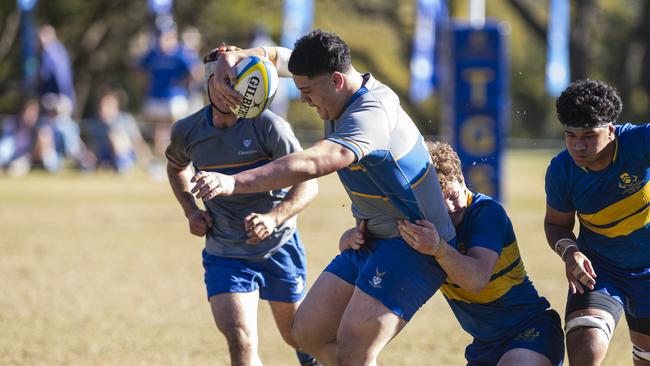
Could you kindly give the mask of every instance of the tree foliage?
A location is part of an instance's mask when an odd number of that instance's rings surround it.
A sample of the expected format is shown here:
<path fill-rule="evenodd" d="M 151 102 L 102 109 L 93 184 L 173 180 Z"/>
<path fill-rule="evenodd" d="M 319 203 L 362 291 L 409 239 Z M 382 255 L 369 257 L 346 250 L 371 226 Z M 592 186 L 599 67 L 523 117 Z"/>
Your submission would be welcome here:
<path fill-rule="evenodd" d="M 134 67 L 139 54 L 146 46 L 152 23 L 146 0 L 121 0 L 105 1 L 67 0 L 41 1 L 36 6 L 37 24 L 52 24 L 71 54 L 75 75 L 75 84 L 80 104 L 78 115 L 85 116 L 93 113 L 95 90 L 104 85 L 121 88 L 130 96 L 128 109 L 137 111 L 145 93 L 147 79 Z M 576 79 L 588 77 L 602 79 L 618 87 L 626 104 L 623 118 L 640 121 L 647 115 L 650 84 L 650 2 L 638 0 L 576 0 L 571 2 L 571 78 Z M 383 0 L 316 0 L 315 26 L 336 32 L 351 45 L 356 69 L 371 71 L 400 95 L 405 107 L 427 134 L 438 131 L 440 100 L 436 95 L 418 106 L 408 102 L 408 69 L 415 14 L 415 1 Z M 547 1 L 525 0 L 500 0 L 487 2 L 488 15 L 511 25 L 512 135 L 522 137 L 539 137 L 557 134 L 559 129 L 555 121 L 553 99 L 545 94 L 544 73 L 546 49 Z M 283 1 L 279 0 L 200 1 L 196 0 L 175 1 L 174 16 L 181 29 L 190 25 L 198 28 L 203 36 L 203 52 L 207 51 L 222 41 L 246 47 L 255 25 L 264 24 L 276 41 L 280 40 Z M 19 13 L 13 0 L 0 3 L 0 113 L 14 113 L 19 106 L 21 85 Z M 314 112 L 296 102 L 290 115 L 292 122 L 302 125 L 316 126 L 320 124 Z M 453 15 L 462 16 L 466 14 L 464 2 L 453 1 L 451 9 Z"/>

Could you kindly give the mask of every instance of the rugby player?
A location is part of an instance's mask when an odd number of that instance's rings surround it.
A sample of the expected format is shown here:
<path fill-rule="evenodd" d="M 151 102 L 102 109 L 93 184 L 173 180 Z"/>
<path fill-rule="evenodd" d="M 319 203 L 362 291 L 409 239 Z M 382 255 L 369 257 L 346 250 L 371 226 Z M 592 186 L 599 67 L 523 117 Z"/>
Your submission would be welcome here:
<path fill-rule="evenodd" d="M 564 262 L 570 289 L 567 302 L 565 324 L 568 357 L 571 365 L 600 365 L 605 357 L 609 342 L 619 319 L 624 312 L 629 327 L 634 365 L 650 365 L 650 214 L 648 205 L 650 194 L 650 125 L 617 124 L 623 105 L 616 90 L 604 82 L 586 79 L 572 82 L 556 101 L 557 118 L 563 124 L 566 148 L 552 159 L 546 173 L 546 211 L 544 226 L 548 243 Z M 578 238 L 573 233 L 576 216 L 580 225 Z"/>

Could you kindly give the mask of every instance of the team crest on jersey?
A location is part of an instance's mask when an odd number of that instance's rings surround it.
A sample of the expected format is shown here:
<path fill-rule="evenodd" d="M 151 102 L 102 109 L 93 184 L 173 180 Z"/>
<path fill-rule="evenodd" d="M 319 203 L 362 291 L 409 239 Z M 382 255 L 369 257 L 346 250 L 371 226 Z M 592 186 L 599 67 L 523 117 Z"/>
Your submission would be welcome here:
<path fill-rule="evenodd" d="M 623 173 L 619 175 L 619 180 L 618 187 L 625 193 L 631 193 L 637 191 L 643 185 L 644 181 L 639 181 L 638 176 L 627 173 Z"/>
<path fill-rule="evenodd" d="M 538 330 L 535 328 L 530 328 L 518 334 L 516 338 L 515 339 L 516 341 L 529 342 L 536 342 L 536 341 L 540 334 Z"/>
<path fill-rule="evenodd" d="M 379 270 L 380 269 L 376 268 L 376 272 L 372 279 L 372 280 L 369 281 L 370 285 L 375 288 L 382 288 L 381 284 L 382 282 L 382 277 L 387 273 L 385 272 L 379 272 Z"/>
<path fill-rule="evenodd" d="M 244 139 L 242 142 L 245 148 L 251 147 L 250 146 L 252 142 L 251 139 Z"/>

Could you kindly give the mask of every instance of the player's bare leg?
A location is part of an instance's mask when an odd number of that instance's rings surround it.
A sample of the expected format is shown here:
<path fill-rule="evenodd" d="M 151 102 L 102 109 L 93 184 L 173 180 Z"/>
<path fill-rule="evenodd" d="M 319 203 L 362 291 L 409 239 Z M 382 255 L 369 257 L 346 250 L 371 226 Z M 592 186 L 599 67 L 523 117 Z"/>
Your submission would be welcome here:
<path fill-rule="evenodd" d="M 521 365 L 534 366 L 552 366 L 551 361 L 547 357 L 542 354 L 528 349 L 520 348 L 515 348 L 505 353 L 498 362 L 497 366 L 517 366 Z"/>
<path fill-rule="evenodd" d="M 212 311 L 217 327 L 226 337 L 230 353 L 231 365 L 244 366 L 262 366 L 258 353 L 257 313 L 259 298 L 259 293 L 255 291 L 248 293 L 229 293 L 221 294 L 210 297 L 210 302 Z"/>
<path fill-rule="evenodd" d="M 571 366 L 592 366 L 601 365 L 606 355 L 609 343 L 608 339 L 604 332 L 598 328 L 581 327 L 573 329 L 566 334 L 567 351 L 569 362 Z M 589 308 L 572 312 L 567 318 L 567 322 L 572 319 L 580 316 L 593 315 L 605 318 L 613 325 L 615 321 L 609 313 L 603 310 L 593 308 Z"/>
<path fill-rule="evenodd" d="M 376 365 L 376 360 L 380 352 L 391 339 L 403 329 L 407 322 L 392 312 L 377 300 L 356 287 L 343 315 L 337 336 L 338 352 L 338 361 L 341 366 L 357 365 L 372 366 Z"/>
<path fill-rule="evenodd" d="M 645 334 L 630 330 L 630 338 L 632 342 L 638 349 L 643 350 L 639 352 L 644 352 L 644 356 L 647 356 L 645 352 L 649 352 L 647 351 L 650 350 L 650 336 Z M 638 357 L 635 357 L 633 362 L 635 366 L 650 366 L 650 360 L 642 359 Z"/>
<path fill-rule="evenodd" d="M 317 365 L 317 362 L 310 355 L 300 352 L 301 348 L 294 339 L 291 333 L 292 320 L 300 304 L 300 302 L 291 303 L 287 302 L 269 301 L 270 306 L 278 329 L 284 341 L 298 351 L 297 354 L 299 361 L 302 365 Z"/>
<path fill-rule="evenodd" d="M 354 290 L 353 286 L 329 272 L 323 272 L 318 278 L 296 312 L 293 323 L 293 336 L 304 351 L 314 356 L 317 360 L 325 365 L 338 365 L 337 352 L 337 332 L 341 319 Z"/>

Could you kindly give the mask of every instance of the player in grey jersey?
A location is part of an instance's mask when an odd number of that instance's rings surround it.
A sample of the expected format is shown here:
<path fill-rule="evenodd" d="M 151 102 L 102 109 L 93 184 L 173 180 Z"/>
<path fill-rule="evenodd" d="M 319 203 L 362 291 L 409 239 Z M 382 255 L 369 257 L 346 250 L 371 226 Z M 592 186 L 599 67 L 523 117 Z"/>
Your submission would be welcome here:
<path fill-rule="evenodd" d="M 268 110 L 254 119 L 240 119 L 230 111 L 219 97 L 210 96 L 211 104 L 174 124 L 171 135 L 171 142 L 166 151 L 168 176 L 171 187 L 188 220 L 191 234 L 206 237 L 203 261 L 207 293 L 216 325 L 227 339 L 232 365 L 255 366 L 262 364 L 258 355 L 257 310 L 259 299 L 268 300 L 277 325 L 285 342 L 297 349 L 297 345 L 291 335 L 291 320 L 305 294 L 306 268 L 305 253 L 296 228 L 296 216 L 316 195 L 318 190 L 316 180 L 311 180 L 296 184 L 291 188 L 203 200 L 205 210 L 198 207 L 190 191 L 192 172 L 217 172 L 231 174 L 258 167 L 301 148 L 288 123 Z M 319 365 L 312 357 L 297 351 L 301 365 Z M 219 57 L 216 51 L 209 54 L 205 61 L 210 62 Z"/>

